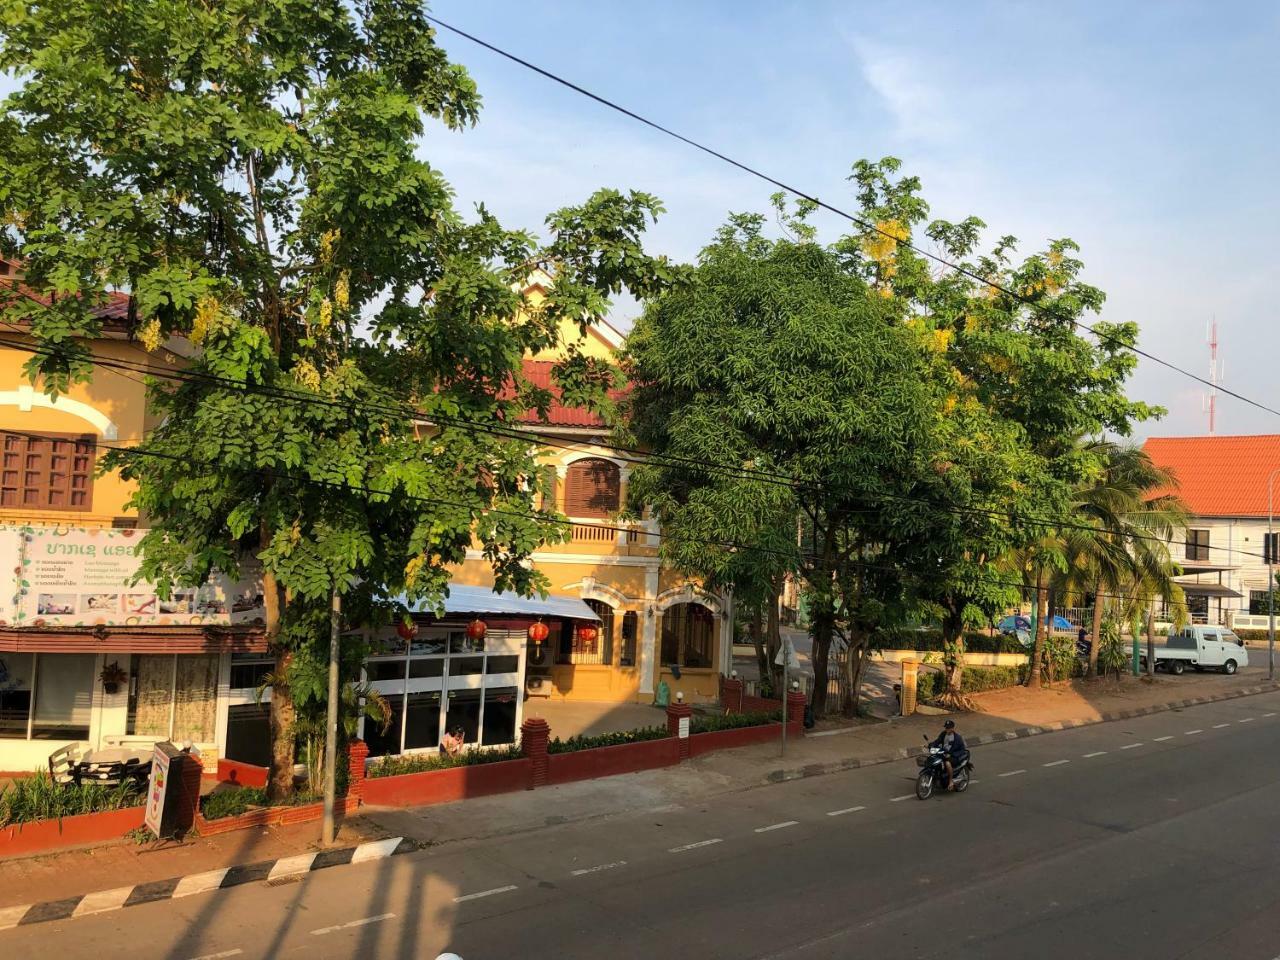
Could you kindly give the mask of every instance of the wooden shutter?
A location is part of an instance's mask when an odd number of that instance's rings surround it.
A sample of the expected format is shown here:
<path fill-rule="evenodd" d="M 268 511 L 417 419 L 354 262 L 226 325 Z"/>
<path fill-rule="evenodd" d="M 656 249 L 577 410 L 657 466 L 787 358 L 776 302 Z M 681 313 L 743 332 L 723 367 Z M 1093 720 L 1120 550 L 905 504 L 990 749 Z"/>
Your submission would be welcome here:
<path fill-rule="evenodd" d="M 94 437 L 62 434 L 35 436 L 3 432 L 0 436 L 0 506 L 19 509 L 71 511 L 91 510 L 95 451 Z"/>
<path fill-rule="evenodd" d="M 617 466 L 610 461 L 596 458 L 575 461 L 567 471 L 564 492 L 564 513 L 571 517 L 596 518 L 607 518 L 616 513 L 620 505 L 620 472 Z"/>

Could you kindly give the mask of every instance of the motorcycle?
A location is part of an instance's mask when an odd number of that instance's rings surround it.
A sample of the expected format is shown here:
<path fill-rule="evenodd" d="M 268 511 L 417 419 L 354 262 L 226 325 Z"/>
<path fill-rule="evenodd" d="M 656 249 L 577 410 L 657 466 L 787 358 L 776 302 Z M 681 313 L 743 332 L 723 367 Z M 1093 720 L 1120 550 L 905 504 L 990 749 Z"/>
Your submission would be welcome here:
<path fill-rule="evenodd" d="M 946 780 L 946 773 L 944 765 L 947 755 L 941 747 L 928 746 L 926 754 L 916 757 L 917 765 L 921 767 L 916 783 L 916 795 L 921 800 L 928 800 L 936 789 L 941 789 Z M 963 792 L 968 788 L 973 768 L 971 757 L 957 767 L 953 766 L 952 777 L 956 792 Z M 928 742 L 927 735 L 924 739 Z"/>

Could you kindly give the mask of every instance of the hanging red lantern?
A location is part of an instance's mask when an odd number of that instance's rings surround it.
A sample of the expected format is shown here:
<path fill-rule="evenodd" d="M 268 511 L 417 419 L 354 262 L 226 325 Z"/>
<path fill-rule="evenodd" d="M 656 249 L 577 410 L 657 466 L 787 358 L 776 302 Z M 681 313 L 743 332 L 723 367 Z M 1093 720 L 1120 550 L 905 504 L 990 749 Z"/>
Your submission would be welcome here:
<path fill-rule="evenodd" d="M 583 646 L 593 648 L 599 634 L 598 629 L 592 625 L 583 625 L 578 628 L 578 639 Z"/>
<path fill-rule="evenodd" d="M 536 644 L 540 644 L 546 641 L 549 635 L 549 627 L 540 620 L 529 626 L 527 632 L 529 639 Z"/>
<path fill-rule="evenodd" d="M 466 629 L 467 638 L 473 641 L 479 641 L 483 639 L 487 631 L 487 626 L 483 620 L 477 618 L 469 623 Z"/>
<path fill-rule="evenodd" d="M 417 625 L 411 620 L 407 618 L 396 623 L 396 633 L 404 642 L 410 642 L 417 636 Z"/>

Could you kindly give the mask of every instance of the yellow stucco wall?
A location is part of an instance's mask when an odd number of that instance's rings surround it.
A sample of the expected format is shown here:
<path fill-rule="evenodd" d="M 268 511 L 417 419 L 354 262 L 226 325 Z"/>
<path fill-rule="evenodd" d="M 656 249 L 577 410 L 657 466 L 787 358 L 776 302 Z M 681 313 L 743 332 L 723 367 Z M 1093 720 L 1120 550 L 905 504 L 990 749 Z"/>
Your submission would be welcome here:
<path fill-rule="evenodd" d="M 130 445 L 143 436 L 151 421 L 145 402 L 145 390 L 141 375 L 98 367 L 91 382 L 73 386 L 65 396 L 50 402 L 40 385 L 33 386 L 22 368 L 32 354 L 15 348 L 1 348 L 0 353 L 0 428 L 27 433 L 64 433 L 94 436 L 101 444 Z M 86 511 L 38 511 L 0 508 L 0 522 L 72 522 L 82 526 L 110 525 L 115 518 L 136 516 L 126 505 L 131 492 L 130 486 L 113 474 L 95 478 L 91 508 Z M 96 340 L 92 350 L 100 356 L 137 363 L 160 364 L 166 362 L 122 340 Z M 98 459 L 106 450 L 99 446 Z"/>

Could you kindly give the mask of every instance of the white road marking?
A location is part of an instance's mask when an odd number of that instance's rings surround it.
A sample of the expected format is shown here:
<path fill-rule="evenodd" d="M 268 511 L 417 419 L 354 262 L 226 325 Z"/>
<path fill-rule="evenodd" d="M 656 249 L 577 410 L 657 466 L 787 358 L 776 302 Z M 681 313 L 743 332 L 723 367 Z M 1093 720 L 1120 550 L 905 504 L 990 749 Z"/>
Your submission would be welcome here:
<path fill-rule="evenodd" d="M 1118 749 L 1123 750 L 1127 750 L 1136 748 L 1140 747 L 1144 745 L 1141 741 L 1137 743 L 1133 743 L 1122 746 Z"/>
<path fill-rule="evenodd" d="M 901 802 L 901 801 L 914 798 L 917 795 L 913 794 L 904 795 L 896 797 L 890 799 L 890 802 Z"/>
<path fill-rule="evenodd" d="M 623 860 L 586 868 L 582 868 L 571 871 L 571 876 L 581 876 L 612 869 L 626 865 L 627 861 Z"/>
<path fill-rule="evenodd" d="M 312 935 L 323 935 L 343 930 L 366 925 L 394 918 L 395 913 L 387 913 L 379 915 L 363 918 L 338 925 L 311 930 Z M 455 902 L 460 899 L 467 898 L 455 898 Z M 506 890 L 515 888 L 502 888 Z"/>
<path fill-rule="evenodd" d="M 272 868 L 267 878 L 268 881 L 290 876 L 299 875 L 309 872 L 317 853 L 308 853 L 279 859 Z"/>
<path fill-rule="evenodd" d="M 1066 759 L 1059 760 L 1042 764 L 1043 767 L 1054 767 L 1070 763 L 1070 760 Z"/>
<path fill-rule="evenodd" d="M 32 905 L 21 905 L 19 906 L 0 908 L 0 930 L 16 927 Z"/>
<path fill-rule="evenodd" d="M 120 909 L 133 891 L 133 887 L 129 886 L 91 893 L 82 898 L 73 913 L 72 917 L 77 917 Z"/>
<path fill-rule="evenodd" d="M 491 889 L 470 894 L 460 896 L 453 898 L 453 902 L 458 903 L 479 899 L 516 890 L 518 885 L 507 885 L 500 887 Z"/>
<path fill-rule="evenodd" d="M 668 853 L 677 853 L 713 845 L 722 842 L 722 838 L 713 838 L 684 845 L 669 849 Z"/>
<path fill-rule="evenodd" d="M 1213 729 L 1219 729 L 1227 727 L 1231 725 L 1228 723 L 1217 724 L 1213 725 Z"/>
<path fill-rule="evenodd" d="M 390 857 L 403 838 L 397 837 L 384 840 L 365 843 L 357 846 L 350 862 L 353 864 Z"/>
<path fill-rule="evenodd" d="M 790 820 L 758 828 L 753 831 L 757 834 L 781 829 L 793 826 L 798 825 L 798 821 Z"/>
<path fill-rule="evenodd" d="M 1201 729 L 1194 729 L 1192 730 L 1185 731 L 1184 735 L 1191 736 L 1189 735 L 1194 735 L 1202 733 L 1204 731 Z"/>
<path fill-rule="evenodd" d="M 1269 718 L 1277 716 L 1277 713 L 1273 712 L 1269 712 L 1262 715 L 1265 718 Z"/>
<path fill-rule="evenodd" d="M 1243 724 L 1244 723 L 1253 722 L 1255 718 L 1251 717 L 1246 717 L 1248 718 L 1242 718 L 1236 722 Z"/>
<path fill-rule="evenodd" d="M 1162 742 L 1167 741 L 1173 739 L 1173 735 L 1167 735 L 1155 738 L 1154 737 L 1154 742 Z"/>
<path fill-rule="evenodd" d="M 1017 769 L 1019 770 L 1007 771 L 999 774 L 999 777 L 1009 777 L 1026 773 L 1026 769 Z"/>
<path fill-rule="evenodd" d="M 865 809 L 865 806 L 853 806 L 855 807 L 845 808 L 828 812 L 826 815 L 830 817 L 838 816 L 861 811 Z"/>
<path fill-rule="evenodd" d="M 182 877 L 171 895 L 171 900 L 191 895 L 218 889 L 220 885 L 230 868 L 225 868 Z"/>
<path fill-rule="evenodd" d="M 239 948 L 213 954 L 203 955 L 199 957 L 193 958 L 193 960 L 223 960 L 227 958 L 240 955 L 244 952 Z"/>
<path fill-rule="evenodd" d="M 1085 754 L 1082 758 L 1086 759 L 1093 758 L 1104 755 L 1108 752 L 1106 751 L 1098 751 L 1094 752 Z"/>

